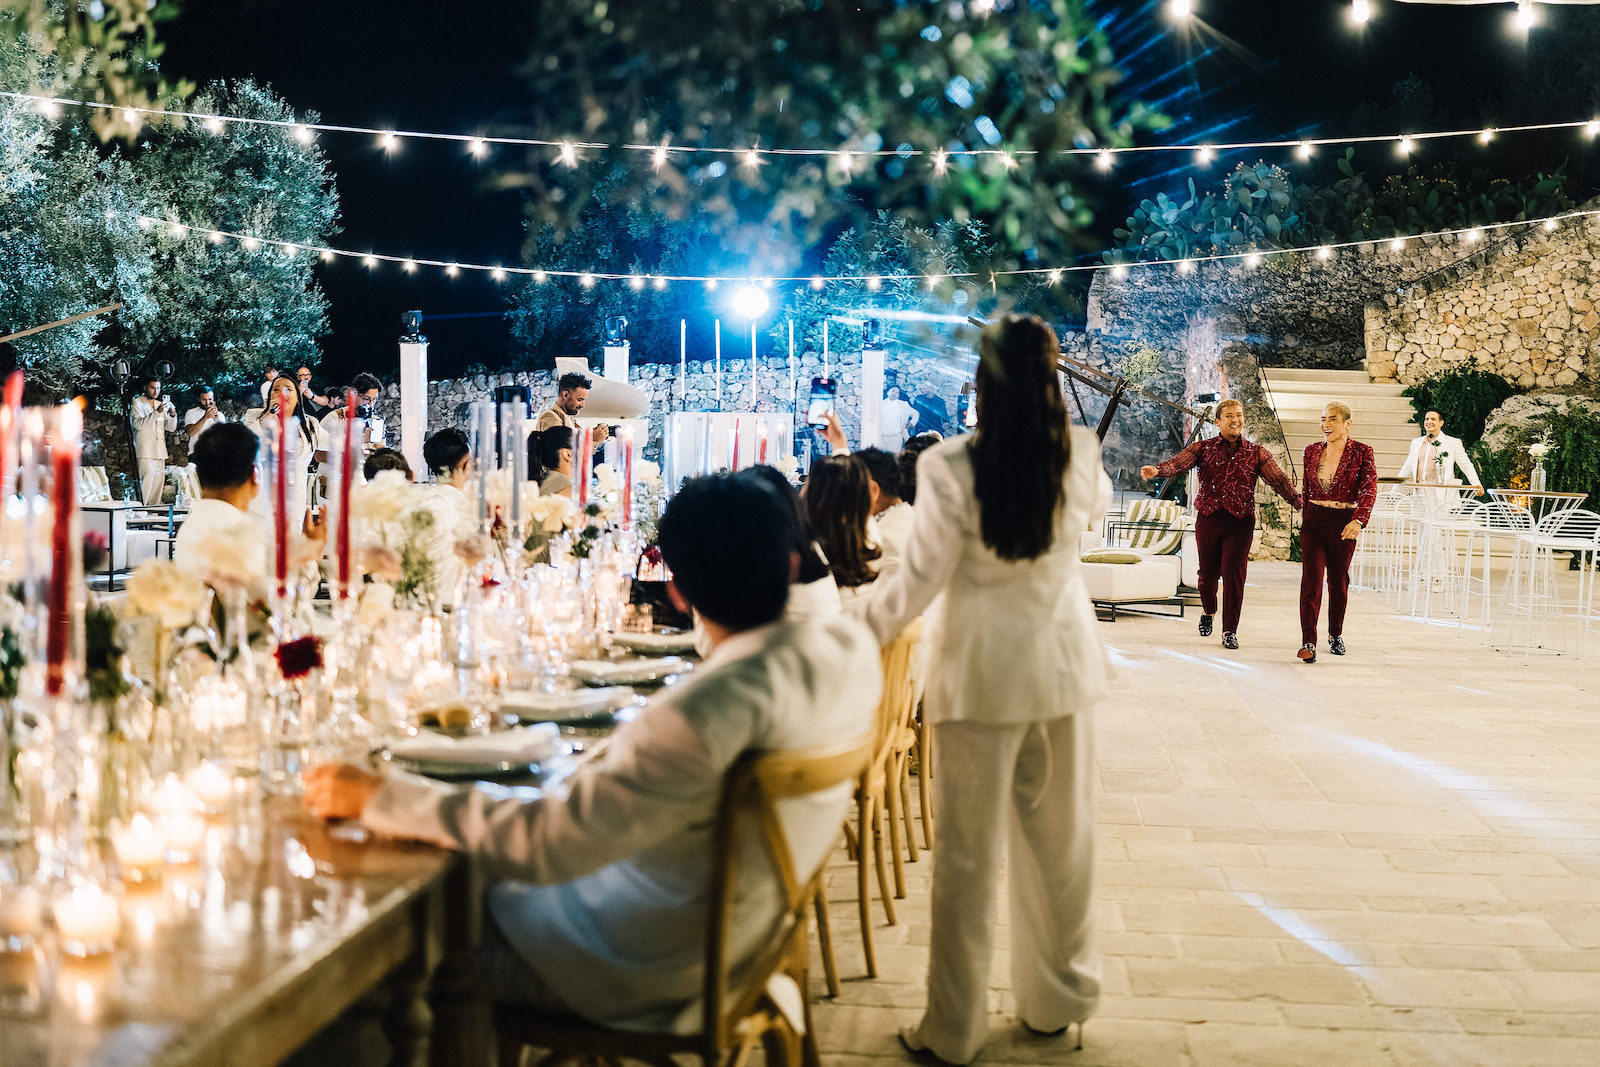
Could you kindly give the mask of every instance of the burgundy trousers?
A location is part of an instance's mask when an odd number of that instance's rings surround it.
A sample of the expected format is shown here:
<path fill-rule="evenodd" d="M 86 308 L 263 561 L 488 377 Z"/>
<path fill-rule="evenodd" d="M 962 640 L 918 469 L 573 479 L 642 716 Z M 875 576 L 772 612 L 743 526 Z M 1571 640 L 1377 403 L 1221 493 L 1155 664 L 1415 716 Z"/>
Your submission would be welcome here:
<path fill-rule="evenodd" d="M 1195 529 L 1198 552 L 1198 588 L 1204 615 L 1217 614 L 1217 584 L 1220 576 L 1222 584 L 1222 631 L 1237 633 L 1242 608 L 1248 563 L 1254 528 L 1254 512 L 1243 518 L 1220 508 L 1211 514 L 1199 516 Z"/>
<path fill-rule="evenodd" d="M 1328 632 L 1330 637 L 1341 636 L 1347 607 L 1350 565 L 1357 541 L 1342 539 L 1342 531 L 1355 516 L 1354 510 L 1322 507 L 1307 501 L 1304 506 L 1301 537 L 1302 575 L 1300 595 L 1300 610 L 1303 644 L 1316 644 L 1317 626 L 1321 610 L 1322 588 L 1325 573 L 1328 593 Z"/>

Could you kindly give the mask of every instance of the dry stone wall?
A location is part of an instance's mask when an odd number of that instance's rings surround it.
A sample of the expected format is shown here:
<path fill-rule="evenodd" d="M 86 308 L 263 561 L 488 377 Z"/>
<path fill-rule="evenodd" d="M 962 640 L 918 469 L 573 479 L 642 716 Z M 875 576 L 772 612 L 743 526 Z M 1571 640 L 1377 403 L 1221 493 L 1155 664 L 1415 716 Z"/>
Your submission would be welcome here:
<path fill-rule="evenodd" d="M 1449 242 L 1462 258 L 1457 266 L 1427 277 L 1370 305 L 1365 312 L 1367 366 L 1374 379 L 1412 384 L 1454 369 L 1473 366 L 1495 373 L 1524 389 L 1583 388 L 1600 384 L 1600 218 L 1591 217 L 1565 222 L 1552 233 L 1540 228 L 1522 232 L 1479 250 L 1462 237 Z"/>

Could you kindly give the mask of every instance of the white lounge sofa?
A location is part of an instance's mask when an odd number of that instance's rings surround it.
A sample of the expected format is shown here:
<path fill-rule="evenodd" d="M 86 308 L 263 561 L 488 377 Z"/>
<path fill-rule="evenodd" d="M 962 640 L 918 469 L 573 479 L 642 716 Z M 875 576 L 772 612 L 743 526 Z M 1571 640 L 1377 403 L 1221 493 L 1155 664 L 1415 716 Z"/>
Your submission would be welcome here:
<path fill-rule="evenodd" d="M 1105 532 L 1087 531 L 1082 535 L 1082 571 L 1092 602 L 1114 622 L 1120 609 L 1183 616 L 1186 601 L 1179 595 L 1179 585 L 1195 585 L 1197 580 L 1193 525 L 1183 508 L 1171 501 L 1135 500 L 1125 516 L 1109 520 Z"/>

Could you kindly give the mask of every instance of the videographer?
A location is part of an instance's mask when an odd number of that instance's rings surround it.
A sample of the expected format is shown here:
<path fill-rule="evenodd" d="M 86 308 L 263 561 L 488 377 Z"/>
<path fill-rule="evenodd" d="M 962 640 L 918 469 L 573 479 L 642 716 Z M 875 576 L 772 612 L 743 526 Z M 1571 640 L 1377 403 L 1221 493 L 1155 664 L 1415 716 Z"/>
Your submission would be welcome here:
<path fill-rule="evenodd" d="M 320 418 L 337 404 L 331 396 L 316 393 L 311 385 L 312 371 L 308 366 L 301 366 L 297 372 L 296 379 L 301 398 L 301 404 L 307 414 Z"/>
<path fill-rule="evenodd" d="M 226 416 L 217 408 L 212 388 L 208 385 L 201 387 L 197 395 L 197 406 L 189 408 L 183 419 L 191 449 L 202 433 L 213 426 L 222 424 L 228 421 Z"/>
<path fill-rule="evenodd" d="M 145 378 L 141 394 L 133 399 L 131 410 L 131 421 L 134 434 L 134 447 L 143 500 L 147 504 L 160 504 L 165 486 L 165 476 L 168 453 L 166 434 L 177 429 L 176 410 L 170 399 L 162 394 L 162 382 L 157 378 Z"/>
<path fill-rule="evenodd" d="M 348 388 L 357 392 L 357 417 L 366 420 L 366 433 L 361 443 L 364 454 L 385 446 L 385 427 L 382 419 L 375 414 L 374 406 L 381 393 L 381 385 L 374 375 L 363 373 L 355 377 Z M 332 410 L 321 419 L 324 448 L 329 448 L 343 439 L 343 422 L 346 416 L 342 389 L 337 396 L 328 398 L 334 401 Z M 319 450 L 317 457 L 318 463 L 326 461 L 327 453 Z"/>

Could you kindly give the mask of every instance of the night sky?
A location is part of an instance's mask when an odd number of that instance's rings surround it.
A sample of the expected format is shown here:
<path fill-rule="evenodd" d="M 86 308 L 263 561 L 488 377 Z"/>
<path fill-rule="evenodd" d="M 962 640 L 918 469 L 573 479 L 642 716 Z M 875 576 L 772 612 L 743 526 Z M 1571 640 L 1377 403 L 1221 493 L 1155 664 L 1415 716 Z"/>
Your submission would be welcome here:
<path fill-rule="evenodd" d="M 1589 116 L 1513 114 L 1514 87 L 1527 76 L 1527 46 L 1506 28 L 1511 7 L 1441 8 L 1374 1 L 1375 19 L 1361 34 L 1351 30 L 1345 0 L 1195 0 L 1201 22 L 1188 32 L 1173 32 L 1156 1 L 1138 5 L 1096 1 L 1126 72 L 1126 92 L 1163 108 L 1177 123 L 1159 139 L 1183 142 L 1345 134 L 1358 103 L 1387 97 L 1394 82 L 1413 72 L 1431 84 L 1454 127 Z M 269 85 L 299 111 L 316 110 L 325 122 L 448 132 L 511 132 L 526 91 L 517 75 L 540 5 L 492 0 L 353 2 L 349 0 L 248 0 L 230 3 L 190 3 L 164 29 L 166 74 L 198 81 L 252 77 Z M 407 142 L 390 156 L 364 137 L 327 133 L 319 140 L 337 176 L 344 232 L 333 242 L 341 247 L 473 262 L 517 262 L 524 231 L 519 193 L 493 189 L 494 158 L 480 164 L 456 145 Z M 342 261 L 319 270 L 331 307 L 331 332 L 324 340 L 326 378 L 339 381 L 358 370 L 393 371 L 400 311 L 420 307 L 428 317 L 431 370 L 440 377 L 472 363 L 496 364 L 510 342 L 504 318 L 439 318 L 504 310 L 503 289 L 481 274 L 449 279 L 439 271 L 366 270 Z M 1120 167 L 1099 214 L 1108 233 L 1134 197 L 1179 190 L 1189 174 L 1205 189 L 1245 157 L 1224 155 L 1202 173 L 1176 157 Z M 1505 137 L 1487 150 L 1468 144 L 1427 149 L 1437 159 L 1452 152 L 1492 154 L 1496 167 L 1514 176 L 1566 161 L 1583 194 L 1594 184 L 1578 137 Z M 1374 148 L 1358 160 L 1374 183 L 1393 164 Z M 1595 11 L 1545 9 L 1546 21 L 1593 16 Z M 1298 178 L 1329 161 L 1297 166 L 1283 154 Z M 1533 32 L 1559 33 L 1556 24 Z"/>

